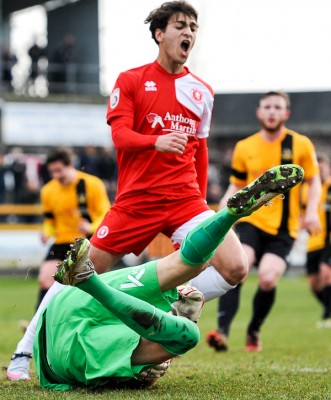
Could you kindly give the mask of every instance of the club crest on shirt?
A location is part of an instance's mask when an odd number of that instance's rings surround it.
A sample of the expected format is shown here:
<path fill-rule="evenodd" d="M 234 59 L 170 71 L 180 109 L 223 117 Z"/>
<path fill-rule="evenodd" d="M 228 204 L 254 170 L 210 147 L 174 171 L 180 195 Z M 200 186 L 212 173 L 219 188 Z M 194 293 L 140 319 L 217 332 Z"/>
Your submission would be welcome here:
<path fill-rule="evenodd" d="M 114 89 L 110 96 L 110 108 L 113 109 L 118 105 L 120 97 L 120 90 L 121 89 L 117 88 L 115 89 Z"/>
<path fill-rule="evenodd" d="M 97 233 L 97 237 L 100 239 L 101 239 L 105 238 L 108 234 L 109 232 L 109 228 L 106 226 L 102 226 L 98 229 Z"/>
<path fill-rule="evenodd" d="M 201 104 L 203 100 L 203 93 L 198 89 L 194 88 L 193 90 L 192 88 L 191 95 L 193 99 L 197 104 Z"/>

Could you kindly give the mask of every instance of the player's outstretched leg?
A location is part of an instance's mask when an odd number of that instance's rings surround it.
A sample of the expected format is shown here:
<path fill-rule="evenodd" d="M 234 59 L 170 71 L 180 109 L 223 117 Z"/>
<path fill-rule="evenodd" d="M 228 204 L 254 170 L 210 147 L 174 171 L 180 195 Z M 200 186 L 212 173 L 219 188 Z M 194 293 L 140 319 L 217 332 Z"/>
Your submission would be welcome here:
<path fill-rule="evenodd" d="M 173 355 L 179 355 L 183 354 L 195 346 L 198 342 L 200 338 L 200 333 L 197 325 L 188 318 L 189 314 L 192 318 L 197 318 L 201 310 L 202 305 L 204 301 L 203 296 L 199 291 L 200 296 L 196 296 L 198 291 L 194 291 L 194 296 L 187 296 L 190 301 L 189 306 L 184 310 L 187 314 L 183 319 L 184 313 L 178 312 L 178 317 L 174 315 L 167 313 L 140 299 L 113 288 L 104 283 L 95 272 L 93 264 L 89 258 L 89 254 L 90 242 L 85 238 L 78 238 L 75 243 L 67 254 L 66 259 L 58 264 L 58 270 L 54 277 L 55 280 L 63 284 L 68 285 L 75 286 L 89 294 L 101 303 L 104 307 L 108 309 L 129 327 L 141 336 L 151 341 L 161 344 L 164 349 L 169 353 Z M 189 307 L 193 309 L 188 311 Z"/>
<path fill-rule="evenodd" d="M 249 215 L 263 206 L 269 204 L 270 200 L 281 194 L 285 193 L 302 181 L 304 176 L 304 171 L 302 167 L 294 164 L 288 164 L 274 167 L 268 170 L 247 186 L 230 197 L 227 202 L 227 206 L 212 216 L 196 226 L 186 237 L 182 243 L 180 250 L 181 258 L 186 264 L 194 266 L 199 266 L 205 263 L 213 256 L 214 252 L 234 223 L 242 217 Z"/>
<path fill-rule="evenodd" d="M 33 341 L 38 320 L 40 315 L 53 296 L 59 291 L 62 290 L 63 286 L 56 283 L 55 282 L 48 291 L 46 295 L 39 306 L 37 311 L 30 322 L 25 332 L 23 337 L 18 344 L 12 357 L 7 369 L 7 376 L 9 380 L 16 381 L 30 381 L 31 379 L 29 371 L 30 367 L 30 363 L 32 358 L 33 348 Z"/>

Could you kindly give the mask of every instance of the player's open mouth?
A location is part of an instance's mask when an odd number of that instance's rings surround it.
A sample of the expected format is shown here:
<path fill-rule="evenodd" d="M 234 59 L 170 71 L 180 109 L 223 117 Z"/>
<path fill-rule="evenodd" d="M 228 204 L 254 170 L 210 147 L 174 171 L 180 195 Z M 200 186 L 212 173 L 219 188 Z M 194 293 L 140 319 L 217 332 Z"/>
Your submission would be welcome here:
<path fill-rule="evenodd" d="M 181 47 L 184 52 L 187 52 L 188 51 L 190 46 L 190 42 L 188 40 L 184 40 L 181 44 Z"/>

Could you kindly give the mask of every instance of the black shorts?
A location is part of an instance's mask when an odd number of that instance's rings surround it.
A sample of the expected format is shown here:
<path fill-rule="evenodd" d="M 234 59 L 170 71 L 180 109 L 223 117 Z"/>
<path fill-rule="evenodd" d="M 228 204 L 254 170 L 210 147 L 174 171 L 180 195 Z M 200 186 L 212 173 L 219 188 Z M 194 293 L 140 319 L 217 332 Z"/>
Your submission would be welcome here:
<path fill-rule="evenodd" d="M 322 262 L 328 264 L 331 268 L 331 246 L 328 246 L 323 249 L 318 250 L 309 252 L 307 254 L 306 271 L 308 275 L 310 275 L 317 274 L 319 271 L 319 267 Z"/>
<path fill-rule="evenodd" d="M 65 243 L 67 244 L 53 244 L 50 248 L 48 253 L 45 259 L 45 261 L 52 260 L 58 260 L 62 261 L 66 256 L 66 254 L 71 248 L 70 243 Z"/>
<path fill-rule="evenodd" d="M 241 222 L 236 225 L 235 231 L 239 238 L 241 243 L 247 245 L 251 247 L 255 250 L 256 260 L 257 265 L 264 253 L 271 253 L 276 255 L 280 257 L 286 261 L 286 258 L 289 254 L 293 246 L 294 240 L 287 232 L 283 231 L 279 232 L 277 235 L 273 235 L 269 234 L 247 222 Z"/>

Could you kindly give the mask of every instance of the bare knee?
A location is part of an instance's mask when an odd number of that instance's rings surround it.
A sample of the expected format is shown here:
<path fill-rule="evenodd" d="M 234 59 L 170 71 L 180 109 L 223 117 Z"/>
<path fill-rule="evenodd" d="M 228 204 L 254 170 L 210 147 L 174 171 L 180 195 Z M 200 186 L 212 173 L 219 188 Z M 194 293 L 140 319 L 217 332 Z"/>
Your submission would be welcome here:
<path fill-rule="evenodd" d="M 259 286 L 262 290 L 266 291 L 270 291 L 275 288 L 277 284 L 277 281 L 278 280 L 266 277 L 261 279 L 260 278 Z"/>
<path fill-rule="evenodd" d="M 278 282 L 281 275 L 279 272 L 274 270 L 270 268 L 268 271 L 259 271 L 259 285 L 261 289 L 265 291 L 269 291 L 276 287 Z"/>
<path fill-rule="evenodd" d="M 245 253 L 243 251 L 241 254 L 234 256 L 234 260 L 229 269 L 227 269 L 225 274 L 223 274 L 223 278 L 229 283 L 233 285 L 236 285 L 241 282 L 247 277 L 249 270 L 249 266 L 247 258 Z"/>
<path fill-rule="evenodd" d="M 126 253 L 114 254 L 99 249 L 91 245 L 89 257 L 90 257 L 90 259 L 94 265 L 96 272 L 100 274 L 106 272 L 120 260 Z"/>
<path fill-rule="evenodd" d="M 247 256 L 243 247 L 233 230 L 230 230 L 224 239 L 224 240 L 218 247 L 212 259 L 211 258 L 211 263 L 215 268 L 230 285 L 236 285 L 245 279 L 248 273 L 249 269 L 249 265 Z"/>
<path fill-rule="evenodd" d="M 276 287 L 280 278 L 284 274 L 286 267 L 286 263 L 279 255 L 269 253 L 265 253 L 261 259 L 260 263 L 258 267 L 259 281 L 259 285 L 262 290 L 269 291 Z"/>
<path fill-rule="evenodd" d="M 241 282 L 245 279 L 247 275 L 249 270 L 249 266 L 247 257 L 245 253 L 242 249 L 238 249 L 235 253 L 217 254 L 217 251 L 211 261 L 211 263 L 215 268 L 230 285 L 236 285 Z"/>

